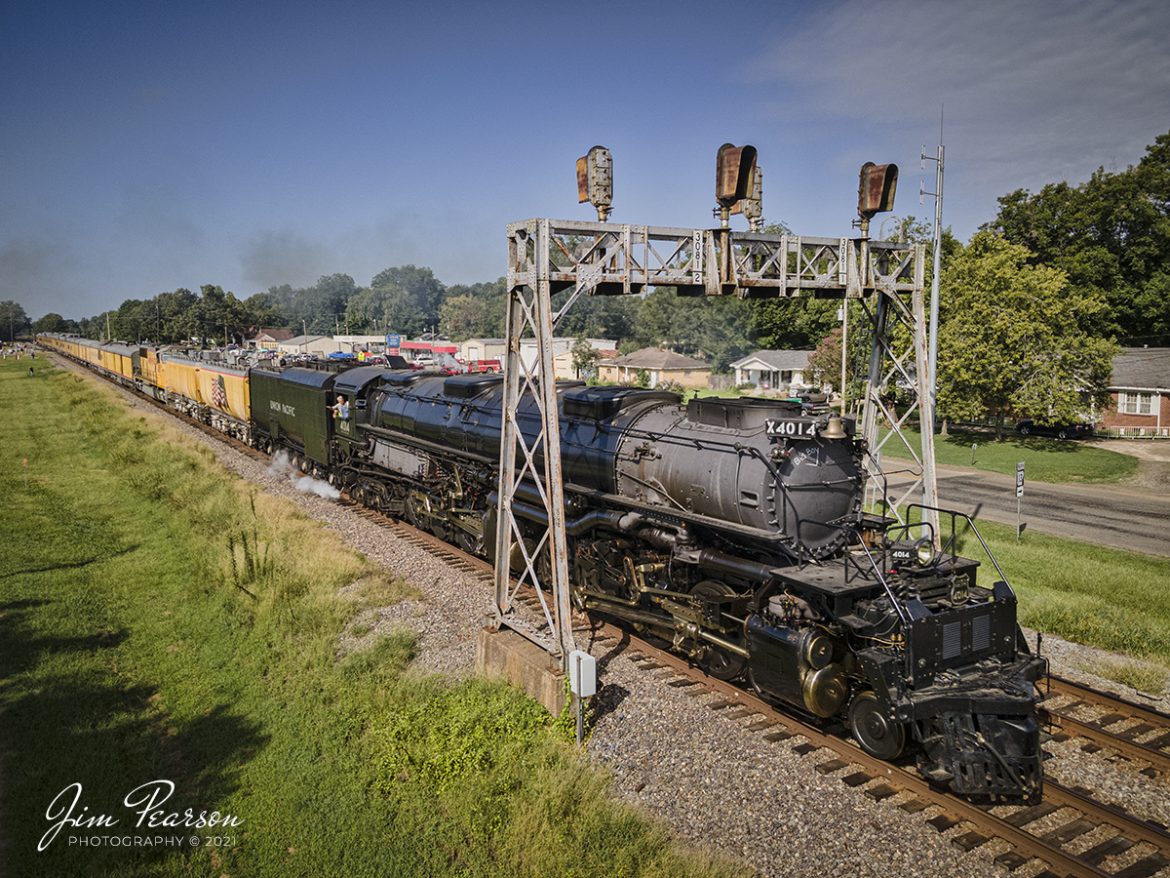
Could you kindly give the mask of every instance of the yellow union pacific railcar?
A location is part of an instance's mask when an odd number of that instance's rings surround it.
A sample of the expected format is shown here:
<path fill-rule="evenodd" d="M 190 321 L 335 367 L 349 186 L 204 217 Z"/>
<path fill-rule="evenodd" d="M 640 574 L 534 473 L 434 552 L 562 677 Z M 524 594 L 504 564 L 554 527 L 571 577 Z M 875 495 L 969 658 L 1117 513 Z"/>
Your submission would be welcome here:
<path fill-rule="evenodd" d="M 169 405 L 211 425 L 224 432 L 246 441 L 250 440 L 250 400 L 248 387 L 247 370 L 224 365 L 192 360 L 172 354 L 160 354 L 157 370 Z"/>
<path fill-rule="evenodd" d="M 133 384 L 141 351 L 138 347 L 111 342 L 101 346 L 98 353 L 99 357 L 99 363 L 103 370 L 109 373 L 121 383 Z"/>

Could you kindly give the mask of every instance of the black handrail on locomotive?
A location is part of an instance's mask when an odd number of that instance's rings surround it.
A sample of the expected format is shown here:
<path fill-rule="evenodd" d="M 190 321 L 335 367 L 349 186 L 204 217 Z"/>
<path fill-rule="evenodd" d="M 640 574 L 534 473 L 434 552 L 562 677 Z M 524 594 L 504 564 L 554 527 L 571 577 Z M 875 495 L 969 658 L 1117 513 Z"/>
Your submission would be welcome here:
<path fill-rule="evenodd" d="M 920 509 L 926 511 L 933 511 L 950 517 L 951 523 L 951 535 L 944 547 L 945 552 L 947 546 L 953 547 L 950 554 L 954 554 L 954 549 L 957 545 L 956 522 L 957 517 L 963 519 L 979 541 L 985 553 L 995 568 L 1000 579 L 1014 595 L 1014 590 L 992 551 L 978 529 L 973 519 L 965 513 L 956 510 L 926 505 L 919 503 L 911 503 L 906 506 L 907 513 L 913 509 Z"/>

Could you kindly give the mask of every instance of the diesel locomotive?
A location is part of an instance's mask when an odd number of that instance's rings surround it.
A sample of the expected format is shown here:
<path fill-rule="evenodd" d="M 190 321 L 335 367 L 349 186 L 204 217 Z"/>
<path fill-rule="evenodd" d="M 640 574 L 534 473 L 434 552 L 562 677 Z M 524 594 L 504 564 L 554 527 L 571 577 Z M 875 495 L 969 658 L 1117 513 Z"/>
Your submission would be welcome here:
<path fill-rule="evenodd" d="M 967 517 L 949 512 L 949 534 L 936 535 L 924 524 L 903 524 L 865 507 L 866 447 L 852 420 L 809 401 L 753 398 L 683 400 L 668 391 L 557 382 L 572 600 L 581 609 L 605 613 L 660 639 L 719 678 L 741 682 L 766 698 L 829 724 L 842 722 L 864 750 L 883 759 L 914 758 L 925 778 L 975 800 L 1036 802 L 1041 795 L 1043 773 L 1036 685 L 1046 661 L 1031 652 L 1016 622 L 1016 597 L 1002 573 L 981 585 L 976 561 L 955 554 L 957 524 L 978 533 Z M 166 384 L 173 357 L 154 357 L 162 376 L 142 389 L 271 453 L 283 449 L 306 471 L 323 476 L 358 500 L 488 559 L 494 553 L 503 387 L 500 375 L 441 376 L 385 367 L 252 369 L 238 376 L 246 388 L 246 410 L 229 411 L 227 394 L 194 400 Z M 531 530 L 532 550 L 547 523 L 534 485 L 517 493 L 512 515 Z M 516 413 L 518 427 L 532 438 L 540 429 L 539 413 L 529 397 Z M 43 337 L 42 344 L 76 356 L 77 339 Z"/>

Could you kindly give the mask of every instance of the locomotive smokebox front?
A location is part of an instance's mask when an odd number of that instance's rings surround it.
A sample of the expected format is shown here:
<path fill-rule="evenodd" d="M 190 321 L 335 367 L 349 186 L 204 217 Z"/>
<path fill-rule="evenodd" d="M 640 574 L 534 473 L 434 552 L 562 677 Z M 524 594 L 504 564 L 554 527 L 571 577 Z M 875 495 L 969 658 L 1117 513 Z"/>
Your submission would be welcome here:
<path fill-rule="evenodd" d="M 814 557 L 823 557 L 838 548 L 843 532 L 839 522 L 858 510 L 862 494 L 861 468 L 851 423 L 834 438 L 824 437 L 829 412 L 806 412 L 798 401 L 744 398 L 738 399 L 694 399 L 684 408 L 676 404 L 664 404 L 647 409 L 624 433 L 616 460 L 616 485 L 619 493 L 642 502 L 701 515 L 784 536 L 792 546 Z"/>

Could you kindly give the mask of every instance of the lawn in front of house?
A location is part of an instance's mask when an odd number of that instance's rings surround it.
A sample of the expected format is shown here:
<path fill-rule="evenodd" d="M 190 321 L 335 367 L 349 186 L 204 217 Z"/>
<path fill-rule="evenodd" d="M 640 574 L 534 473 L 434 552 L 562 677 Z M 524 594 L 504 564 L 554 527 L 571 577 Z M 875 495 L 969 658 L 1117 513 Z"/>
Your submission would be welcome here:
<path fill-rule="evenodd" d="M 1013 476 L 1018 461 L 1024 461 L 1028 479 L 1047 483 L 1116 483 L 1133 476 L 1139 467 L 1135 457 L 1074 441 L 1011 434 L 996 442 L 993 433 L 951 430 L 948 436 L 935 436 L 936 462 L 943 465 L 965 466 Z M 882 450 L 882 456 L 908 460 L 910 456 L 895 436 L 887 441 Z M 904 430 L 915 449 L 919 447 L 920 437 L 915 430 Z"/>

